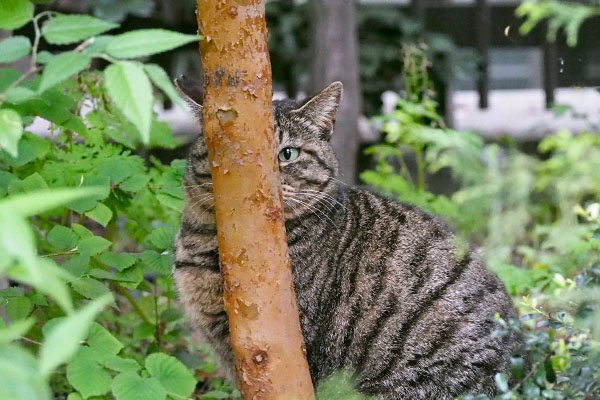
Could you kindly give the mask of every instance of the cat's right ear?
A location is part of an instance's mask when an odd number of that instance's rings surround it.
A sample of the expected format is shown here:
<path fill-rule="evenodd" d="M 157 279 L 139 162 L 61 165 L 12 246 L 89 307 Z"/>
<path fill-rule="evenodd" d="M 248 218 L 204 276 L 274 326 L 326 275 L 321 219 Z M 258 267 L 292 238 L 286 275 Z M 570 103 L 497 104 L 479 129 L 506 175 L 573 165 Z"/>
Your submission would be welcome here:
<path fill-rule="evenodd" d="M 175 85 L 183 99 L 186 101 L 191 108 L 194 114 L 200 119 L 202 118 L 202 106 L 204 91 L 204 87 L 200 81 L 190 78 L 184 75 L 181 75 L 174 80 Z"/>

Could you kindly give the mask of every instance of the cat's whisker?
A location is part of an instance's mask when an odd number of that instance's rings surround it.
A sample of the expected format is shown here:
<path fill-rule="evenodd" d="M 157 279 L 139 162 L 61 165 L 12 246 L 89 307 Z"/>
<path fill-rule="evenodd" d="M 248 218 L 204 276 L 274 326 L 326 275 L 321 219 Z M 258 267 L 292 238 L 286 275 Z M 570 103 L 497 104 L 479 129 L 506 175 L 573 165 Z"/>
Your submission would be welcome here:
<path fill-rule="evenodd" d="M 331 195 L 327 193 L 315 190 L 305 189 L 302 190 L 297 193 L 313 193 L 318 194 L 324 198 L 325 198 L 329 200 L 330 204 L 336 204 L 340 206 L 344 209 L 346 209 L 346 206 L 337 199 Z"/>
<path fill-rule="evenodd" d="M 292 200 L 296 202 L 314 212 L 317 217 L 324 223 L 323 219 L 321 219 L 317 213 L 319 213 L 333 224 L 335 224 L 335 222 L 325 213 L 321 210 L 320 210 L 316 207 L 315 206 L 296 198 L 290 197 L 290 200 Z"/>
<path fill-rule="evenodd" d="M 331 212 L 335 211 L 335 204 L 328 203 L 324 198 L 321 198 L 316 195 L 312 193 L 307 193 L 297 192 L 296 195 L 302 196 L 311 200 L 314 200 L 315 205 L 316 204 L 321 204 L 325 207 L 326 207 L 329 212 Z"/>

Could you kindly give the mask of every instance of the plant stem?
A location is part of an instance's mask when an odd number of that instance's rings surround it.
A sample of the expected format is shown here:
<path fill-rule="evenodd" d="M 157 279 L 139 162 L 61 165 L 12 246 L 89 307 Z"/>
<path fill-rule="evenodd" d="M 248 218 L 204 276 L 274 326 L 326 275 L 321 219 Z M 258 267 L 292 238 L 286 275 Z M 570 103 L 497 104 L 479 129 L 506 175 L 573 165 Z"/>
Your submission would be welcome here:
<path fill-rule="evenodd" d="M 151 324 L 150 320 L 147 317 L 139 305 L 127 290 L 127 289 L 117 283 L 114 283 L 117 288 L 120 292 L 128 301 L 132 306 L 137 315 L 145 322 L 149 324 Z"/>

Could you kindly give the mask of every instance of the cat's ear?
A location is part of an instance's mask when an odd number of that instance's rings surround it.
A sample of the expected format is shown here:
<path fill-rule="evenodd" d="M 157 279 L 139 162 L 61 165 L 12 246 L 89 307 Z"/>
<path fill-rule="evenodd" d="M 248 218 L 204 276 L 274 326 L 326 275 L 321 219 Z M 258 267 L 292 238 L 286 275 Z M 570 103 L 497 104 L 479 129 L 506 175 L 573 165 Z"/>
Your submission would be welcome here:
<path fill-rule="evenodd" d="M 330 139 L 335 123 L 335 118 L 341 99 L 343 90 L 343 86 L 340 81 L 332 83 L 320 92 L 311 98 L 307 100 L 297 109 L 291 112 L 299 114 L 311 121 L 323 133 L 326 140 Z"/>
<path fill-rule="evenodd" d="M 175 85 L 183 99 L 186 101 L 191 108 L 193 113 L 200 119 L 202 118 L 202 106 L 204 91 L 203 85 L 200 81 L 190 78 L 184 75 L 181 75 L 175 79 Z"/>

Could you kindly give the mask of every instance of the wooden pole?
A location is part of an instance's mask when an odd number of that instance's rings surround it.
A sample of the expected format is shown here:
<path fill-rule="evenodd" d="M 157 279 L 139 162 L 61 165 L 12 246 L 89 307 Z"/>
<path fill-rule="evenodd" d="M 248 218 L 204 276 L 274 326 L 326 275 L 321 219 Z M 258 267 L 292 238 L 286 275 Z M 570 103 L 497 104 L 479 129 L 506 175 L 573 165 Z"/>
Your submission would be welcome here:
<path fill-rule="evenodd" d="M 244 399 L 313 399 L 313 389 L 305 354 L 291 272 L 284 221 L 280 180 L 277 159 L 277 141 L 274 134 L 272 108 L 272 78 L 267 43 L 264 0 L 197 0 L 197 18 L 200 33 L 204 36 L 200 46 L 204 75 L 203 129 L 208 148 L 214 192 L 219 255 L 224 283 L 225 308 L 229 320 L 231 344 L 238 378 L 238 385 Z"/>
<path fill-rule="evenodd" d="M 543 77 L 545 97 L 545 106 L 549 109 L 553 106 L 555 101 L 554 94 L 555 89 L 558 85 L 558 60 L 556 43 L 550 42 L 545 42 L 543 46 Z"/>

